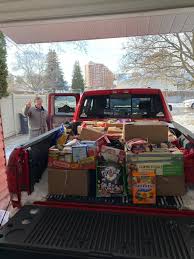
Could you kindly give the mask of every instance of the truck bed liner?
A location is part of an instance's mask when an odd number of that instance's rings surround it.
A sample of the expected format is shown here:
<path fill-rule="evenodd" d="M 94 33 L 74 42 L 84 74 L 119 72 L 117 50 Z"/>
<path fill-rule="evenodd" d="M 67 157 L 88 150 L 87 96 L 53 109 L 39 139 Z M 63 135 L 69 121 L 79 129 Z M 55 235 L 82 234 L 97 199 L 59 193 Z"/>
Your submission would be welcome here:
<path fill-rule="evenodd" d="M 90 211 L 75 209 L 53 208 L 37 206 L 25 206 L 0 230 L 0 258 L 26 258 L 30 259 L 34 258 L 38 259 L 49 258 L 105 258 L 156 259 L 190 259 L 194 258 L 194 218 L 184 217 L 179 218 L 156 216 L 151 216 L 126 214 L 98 211 Z"/>
<path fill-rule="evenodd" d="M 184 208 L 184 206 L 183 201 L 181 196 L 157 196 L 156 203 L 155 205 L 141 205 L 133 204 L 132 200 L 132 196 L 116 197 L 107 197 L 109 198 L 103 197 L 92 197 L 88 196 L 84 197 L 80 196 L 67 196 L 58 194 L 54 195 L 55 194 L 50 194 L 48 195 L 47 196 L 47 201 L 68 202 L 73 202 L 91 204 L 98 204 L 113 205 L 126 206 L 145 207 L 162 208 L 171 209 L 175 209 L 179 210 Z"/>

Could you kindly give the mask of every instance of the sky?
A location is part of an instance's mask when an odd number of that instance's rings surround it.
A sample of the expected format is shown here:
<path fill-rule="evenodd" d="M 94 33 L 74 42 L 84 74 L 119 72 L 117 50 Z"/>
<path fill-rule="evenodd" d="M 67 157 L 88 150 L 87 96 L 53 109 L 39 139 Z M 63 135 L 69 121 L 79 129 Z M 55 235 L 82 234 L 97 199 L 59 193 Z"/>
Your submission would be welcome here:
<path fill-rule="evenodd" d="M 87 43 L 87 53 L 81 52 L 75 49 L 69 44 L 64 44 L 62 50 L 57 48 L 57 51 L 61 67 L 63 71 L 64 75 L 64 79 L 70 83 L 71 83 L 72 75 L 73 65 L 76 60 L 79 60 L 83 74 L 84 74 L 84 66 L 90 61 L 97 63 L 102 63 L 108 67 L 113 73 L 119 73 L 119 66 L 123 51 L 122 50 L 123 43 L 126 41 L 126 38 L 116 38 L 114 39 L 110 39 L 88 40 Z M 11 73 L 15 74 L 14 68 L 14 64 L 16 51 L 22 49 L 23 46 L 8 42 L 8 68 Z M 42 45 L 46 53 L 48 51 L 49 45 L 47 44 L 42 44 Z M 58 44 L 54 44 L 55 47 Z"/>

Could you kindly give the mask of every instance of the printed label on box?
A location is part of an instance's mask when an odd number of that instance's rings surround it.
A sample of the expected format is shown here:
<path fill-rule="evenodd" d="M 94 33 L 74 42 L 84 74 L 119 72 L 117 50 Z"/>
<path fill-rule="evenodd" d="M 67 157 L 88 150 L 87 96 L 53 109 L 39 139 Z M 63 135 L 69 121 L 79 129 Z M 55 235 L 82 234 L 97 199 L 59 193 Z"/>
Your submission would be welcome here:
<path fill-rule="evenodd" d="M 84 169 L 82 170 L 96 169 L 96 161 L 95 157 L 87 157 L 87 158 L 83 160 L 78 163 L 70 163 L 63 161 L 57 160 L 50 157 L 49 156 L 48 163 L 48 167 L 52 168 L 65 169 L 73 169 L 77 170 Z"/>
<path fill-rule="evenodd" d="M 132 175 L 132 185 L 133 203 L 136 204 L 155 204 L 156 202 L 156 177 L 154 172 L 150 172 L 144 173 L 143 174 L 139 172 L 134 172 Z"/>
<path fill-rule="evenodd" d="M 108 164 L 104 166 L 98 166 L 97 169 L 97 196 L 100 197 L 120 196 L 122 196 L 124 193 L 125 188 L 124 183 L 123 169 L 122 167 L 117 165 L 117 164 Z"/>

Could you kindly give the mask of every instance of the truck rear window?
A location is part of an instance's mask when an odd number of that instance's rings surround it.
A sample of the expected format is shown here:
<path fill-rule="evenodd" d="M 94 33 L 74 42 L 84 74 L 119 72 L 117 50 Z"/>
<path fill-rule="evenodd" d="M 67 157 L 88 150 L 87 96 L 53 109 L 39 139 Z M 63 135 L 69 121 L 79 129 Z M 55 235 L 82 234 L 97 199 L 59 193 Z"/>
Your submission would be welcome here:
<path fill-rule="evenodd" d="M 89 96 L 85 97 L 84 101 L 83 101 L 81 109 L 80 118 L 111 118 L 155 118 L 164 117 L 164 112 L 162 103 L 159 95 L 143 95 L 115 94 L 110 95 L 103 95 Z"/>

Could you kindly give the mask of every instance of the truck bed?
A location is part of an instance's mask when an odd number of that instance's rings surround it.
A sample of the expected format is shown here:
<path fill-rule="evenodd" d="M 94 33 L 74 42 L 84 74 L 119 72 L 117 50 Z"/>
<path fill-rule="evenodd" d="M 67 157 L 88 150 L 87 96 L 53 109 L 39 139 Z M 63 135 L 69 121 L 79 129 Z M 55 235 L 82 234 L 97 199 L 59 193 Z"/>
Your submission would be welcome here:
<path fill-rule="evenodd" d="M 4 227 L 0 232 L 0 258 L 9 258 L 24 258 L 28 255 L 28 258 L 89 258 L 129 258 L 138 259 L 142 258 L 151 259 L 187 259 L 194 258 L 194 219 L 185 217 L 176 217 L 150 216 L 97 211 L 90 211 L 77 209 L 57 208 L 53 208 L 37 206 L 24 206 Z"/>
<path fill-rule="evenodd" d="M 86 197 L 75 196 L 53 195 L 48 193 L 48 173 L 47 168 L 42 175 L 41 180 L 35 184 L 34 189 L 31 195 L 27 195 L 27 193 L 22 193 L 22 205 L 27 205 L 32 204 L 38 202 L 49 202 L 50 206 L 53 206 L 53 204 L 63 205 L 63 203 L 71 203 L 73 202 L 79 204 L 103 205 L 109 206 L 113 205 L 124 206 L 132 206 L 137 207 L 138 205 L 133 205 L 132 198 L 131 196 L 121 197 L 113 197 L 108 199 L 106 198 L 96 198 L 95 195 L 90 196 Z M 157 198 L 156 205 L 140 205 L 138 207 L 158 208 L 178 210 L 186 209 L 190 210 L 194 210 L 194 188 L 188 190 L 184 196 L 158 196 Z"/>

